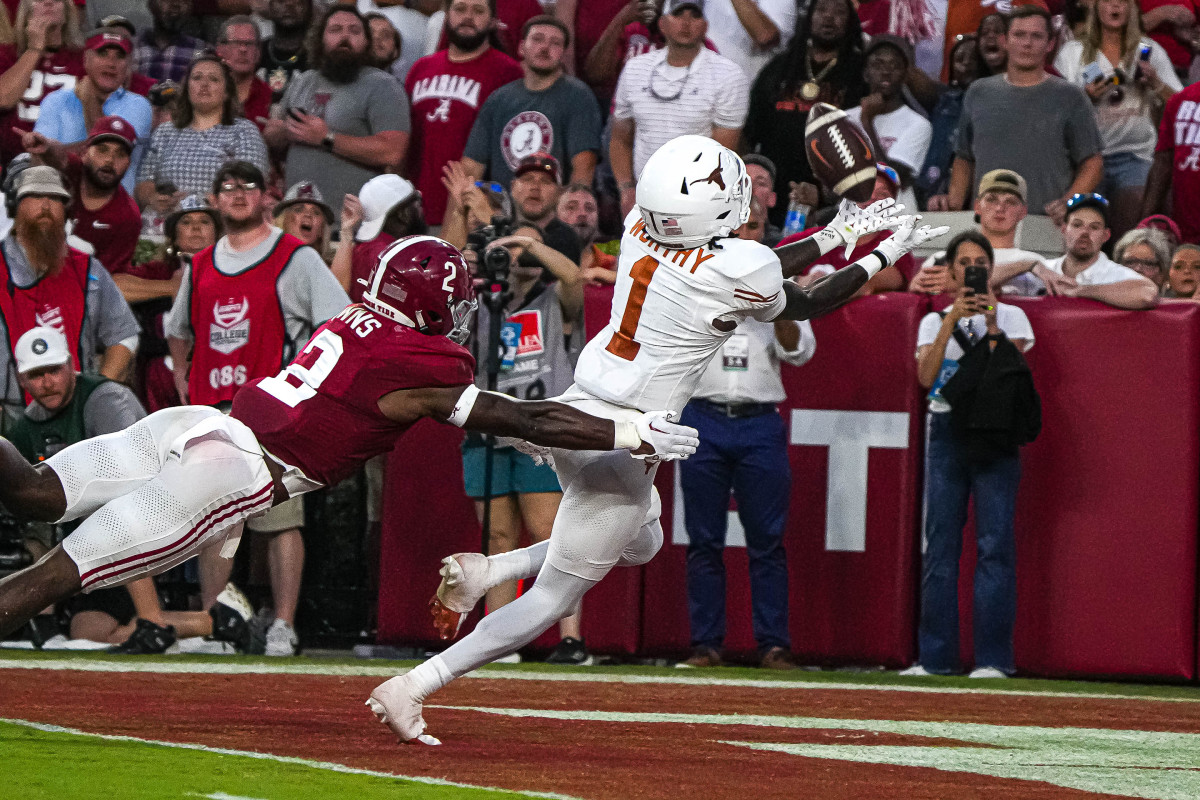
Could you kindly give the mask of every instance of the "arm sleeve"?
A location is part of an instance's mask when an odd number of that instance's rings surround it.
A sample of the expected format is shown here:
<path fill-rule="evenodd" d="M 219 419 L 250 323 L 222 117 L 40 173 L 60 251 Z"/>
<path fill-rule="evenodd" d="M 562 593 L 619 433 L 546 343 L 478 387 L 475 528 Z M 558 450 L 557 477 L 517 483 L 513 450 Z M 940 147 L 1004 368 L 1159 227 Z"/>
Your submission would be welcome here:
<path fill-rule="evenodd" d="M 62 142 L 64 138 L 60 121 L 65 114 L 66 110 L 62 93 L 68 90 L 60 89 L 46 96 L 41 103 L 38 118 L 34 125 L 34 131 L 56 141 Z"/>
<path fill-rule="evenodd" d="M 490 143 L 492 138 L 499 138 L 491 136 L 492 124 L 492 119 L 495 113 L 496 93 L 492 93 L 481 107 L 479 113 L 472 126 L 462 156 L 488 166 L 490 158 Z"/>
<path fill-rule="evenodd" d="M 720 317 L 737 322 L 748 317 L 764 322 L 773 321 L 782 313 L 787 303 L 786 295 L 782 287 L 784 281 L 779 260 L 775 253 L 765 248 L 761 250 L 746 248 L 745 256 L 760 261 L 758 265 L 733 281 L 732 292 L 733 311 Z"/>
<path fill-rule="evenodd" d="M 714 119 L 714 126 L 729 129 L 741 128 L 745 123 L 749 107 L 749 84 L 743 71 L 735 64 L 729 64 L 727 69 L 722 70 L 721 87 L 716 97 Z"/>
<path fill-rule="evenodd" d="M 1077 40 L 1064 44 L 1054 60 L 1054 67 L 1064 79 L 1074 84 L 1082 86 L 1082 67 L 1084 66 L 1081 62 L 1082 51 Z"/>
<path fill-rule="evenodd" d="M 372 134 L 384 131 L 395 131 L 410 132 L 411 124 L 408 98 L 402 86 L 396 80 L 384 76 L 382 80 L 373 81 L 368 103 L 367 114 L 368 125 Z"/>
<path fill-rule="evenodd" d="M 91 258 L 89 262 L 89 284 L 94 281 L 97 285 L 95 310 L 89 308 L 89 313 L 95 312 L 96 340 L 101 347 L 108 347 L 119 343 L 132 336 L 137 336 L 140 331 L 140 327 L 131 309 L 108 272 L 98 260 Z"/>
<path fill-rule="evenodd" d="M 1162 82 L 1177 92 L 1182 90 L 1182 85 L 1166 52 L 1157 42 L 1150 41 L 1151 52 L 1149 61 Z"/>
<path fill-rule="evenodd" d="M 942 316 L 936 312 L 932 312 L 927 314 L 923 317 L 919 326 L 917 342 L 917 348 L 933 343 L 942 324 Z"/>
<path fill-rule="evenodd" d="M 568 130 L 565 145 L 566 154 L 568 159 L 579 153 L 587 151 L 599 151 L 601 146 L 601 135 L 602 123 L 599 105 L 594 93 L 581 82 L 572 81 L 575 98 L 570 102 L 574 110 Z"/>
<path fill-rule="evenodd" d="M 146 416 L 146 412 L 134 394 L 128 387 L 113 381 L 108 381 L 97 387 L 90 395 L 84 407 L 84 431 L 87 438 L 98 436 L 123 430 Z"/>
<path fill-rule="evenodd" d="M 190 278 L 191 264 L 186 264 L 183 268 L 180 285 L 171 309 L 165 316 L 163 320 L 164 336 L 192 341 L 193 337 L 190 322 Z"/>
<path fill-rule="evenodd" d="M 314 249 L 304 246 L 296 251 L 284 275 L 280 293 L 285 317 L 303 321 L 314 330 L 344 309 L 351 302 L 328 267 Z"/>

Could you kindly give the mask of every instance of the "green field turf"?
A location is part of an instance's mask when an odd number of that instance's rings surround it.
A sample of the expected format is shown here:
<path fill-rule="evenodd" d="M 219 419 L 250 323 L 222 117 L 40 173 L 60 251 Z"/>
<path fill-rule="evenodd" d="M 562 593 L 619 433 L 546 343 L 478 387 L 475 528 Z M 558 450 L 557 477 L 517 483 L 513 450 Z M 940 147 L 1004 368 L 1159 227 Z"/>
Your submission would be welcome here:
<path fill-rule="evenodd" d="M 271 760 L 223 752 L 153 744 L 87 734 L 40 730 L 17 724 L 0 722 L 0 750 L 3 766 L 0 770 L 0 798 L 31 800 L 63 800 L 67 798 L 109 798 L 113 800 L 163 800 L 167 798 L 209 798 L 213 800 L 308 800 L 319 798 L 414 800 L 482 800 L 486 798 L 518 798 L 530 795 L 501 791 L 458 787 L 342 771 L 347 768 L 273 756 Z"/>

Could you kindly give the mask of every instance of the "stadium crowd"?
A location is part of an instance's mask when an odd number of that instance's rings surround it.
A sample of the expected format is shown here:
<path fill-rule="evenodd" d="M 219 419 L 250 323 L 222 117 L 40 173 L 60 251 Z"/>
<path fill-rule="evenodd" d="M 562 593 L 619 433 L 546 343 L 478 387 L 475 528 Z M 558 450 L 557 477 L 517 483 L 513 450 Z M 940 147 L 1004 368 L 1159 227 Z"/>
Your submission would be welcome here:
<path fill-rule="evenodd" d="M 1200 159 L 1199 6 L 1188 0 L 1019 0 L 1013 4 L 966 0 L 358 0 L 149 0 L 147 7 L 108 0 L 5 0 L 0 12 L 0 158 L 6 170 L 0 249 L 9 291 L 0 294 L 6 432 L 22 419 L 31 459 L 45 457 L 48 434 L 67 444 L 98 431 L 87 403 L 113 394 L 127 417 L 186 402 L 224 407 L 246 382 L 274 374 L 295 356 L 314 329 L 358 297 L 379 253 L 399 237 L 433 232 L 461 249 L 485 233 L 476 255 L 501 247 L 512 256 L 511 295 L 503 311 L 500 390 L 528 400 L 565 392 L 587 328 L 585 301 L 614 291 L 617 242 L 648 156 L 676 135 L 703 134 L 743 154 L 753 185 L 752 217 L 737 235 L 774 245 L 797 240 L 834 216 L 838 199 L 815 179 L 802 145 L 808 111 L 818 101 L 842 108 L 866 133 L 879 160 L 874 194 L 937 215 L 958 234 L 938 252 L 909 255 L 872 278 L 863 294 L 904 291 L 944 297 L 948 311 L 927 317 L 915 348 L 931 411 L 919 673 L 957 671 L 957 559 L 970 495 L 976 502 L 981 569 L 976 587 L 976 671 L 985 678 L 1011 674 L 1015 586 L 1012 523 L 1020 471 L 1016 448 L 980 461 L 953 437 L 943 388 L 977 340 L 1018 361 L 1036 337 L 1022 311 L 995 297 L 1052 294 L 1143 310 L 1164 301 L 1200 301 Z M 795 669 L 788 640 L 786 560 L 787 478 L 779 364 L 802 365 L 818 346 L 807 323 L 764 324 L 729 339 L 684 417 L 702 432 L 702 451 L 683 466 L 693 666 L 721 664 L 727 498 L 736 495 L 746 532 L 754 599 L 754 630 L 764 668 Z M 537 542 L 547 537 L 562 494 L 552 468 L 469 436 L 462 449 L 466 491 L 489 526 L 491 553 L 515 549 L 523 528 Z M 246 526 L 267 539 L 272 615 L 259 643 L 269 655 L 296 653 L 295 617 L 304 561 L 304 503 L 298 497 Z M 159 652 L 206 621 L 170 619 L 140 587 L 133 601 L 88 606 L 112 612 L 112 625 L 90 625 L 127 652 Z M 230 601 L 229 561 L 213 554 L 198 566 L 202 610 Z M 886 232 L 824 257 L 798 280 L 810 282 L 870 252 Z M 552 662 L 588 663 L 577 615 L 564 619 Z M 367 466 L 369 519 L 378 535 L 382 463 Z M 33 427 L 76 407 L 70 432 Z M 489 592 L 490 609 L 516 597 L 515 583 Z M 473 347 L 486 346 L 489 313 L 481 309 Z M 102 388 L 114 382 L 131 386 L 138 400 Z M 970 268 L 986 269 L 986 283 L 972 288 Z M 53 382 L 68 363 L 80 380 Z M 1026 248 L 1034 229 L 1053 234 Z"/>

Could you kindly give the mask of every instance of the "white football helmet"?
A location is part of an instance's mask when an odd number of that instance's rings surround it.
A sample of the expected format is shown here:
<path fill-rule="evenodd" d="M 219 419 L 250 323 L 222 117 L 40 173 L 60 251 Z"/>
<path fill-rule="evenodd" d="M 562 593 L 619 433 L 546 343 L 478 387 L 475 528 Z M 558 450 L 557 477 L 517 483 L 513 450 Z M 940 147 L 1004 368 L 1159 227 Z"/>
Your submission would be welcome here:
<path fill-rule="evenodd" d="M 708 137 L 685 134 L 667 142 L 650 157 L 642 171 L 636 190 L 636 202 L 650 237 L 661 244 L 674 248 L 698 247 L 715 238 L 726 237 L 749 219 L 752 187 L 745 165 L 737 154 Z"/>

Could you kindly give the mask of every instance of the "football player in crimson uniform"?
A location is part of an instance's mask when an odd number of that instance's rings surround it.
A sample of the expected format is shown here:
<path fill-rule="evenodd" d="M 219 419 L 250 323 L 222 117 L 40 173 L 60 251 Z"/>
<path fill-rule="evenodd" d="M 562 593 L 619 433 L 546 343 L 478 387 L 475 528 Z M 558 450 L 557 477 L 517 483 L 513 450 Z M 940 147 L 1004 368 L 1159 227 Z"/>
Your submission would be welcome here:
<path fill-rule="evenodd" d="M 474 360 L 462 344 L 475 303 L 466 264 L 457 249 L 434 237 L 420 236 L 399 240 L 382 254 L 360 304 L 352 305 L 318 329 L 296 359 L 278 375 L 251 383 L 236 396 L 230 417 L 210 407 L 189 406 L 160 410 L 123 431 L 74 444 L 35 467 L 28 465 L 9 441 L 0 439 L 0 501 L 11 511 L 29 519 L 56 522 L 85 518 L 79 527 L 37 564 L 0 581 L 0 637 L 14 630 L 39 611 L 78 592 L 120 584 L 173 567 L 206 547 L 219 547 L 228 558 L 234 552 L 243 521 L 293 496 L 343 479 L 370 457 L 389 451 L 410 426 L 425 416 L 468 429 L 554 447 L 596 450 L 625 449 L 640 457 L 682 459 L 696 450 L 695 430 L 669 423 L 667 411 L 635 415 L 619 421 L 598 418 L 555 401 L 521 402 L 473 387 Z M 215 626 L 214 636 L 238 635 Z"/>
<path fill-rule="evenodd" d="M 638 418 L 647 408 L 680 411 L 692 395 L 707 364 L 742 320 L 808 319 L 826 313 L 846 302 L 875 274 L 909 250 L 949 229 L 915 228 L 915 218 L 899 215 L 892 199 L 861 209 L 846 201 L 831 225 L 803 241 L 775 251 L 759 243 L 730 237 L 749 218 L 752 187 L 743 162 L 734 152 L 705 137 L 687 134 L 668 142 L 648 160 L 637 188 L 637 206 L 625 219 L 610 324 L 586 345 L 579 358 L 573 387 L 557 401 L 618 422 Z M 488 589 L 504 581 L 538 575 L 532 590 L 484 618 L 469 636 L 409 672 L 380 684 L 366 703 L 404 741 L 438 742 L 426 732 L 421 710 L 425 697 L 458 677 L 523 646 L 556 621 L 576 610 L 584 594 L 615 566 L 645 564 L 661 547 L 660 504 L 653 486 L 655 466 L 618 453 L 554 450 L 551 455 L 565 493 L 548 542 L 490 557 L 475 553 L 455 555 L 443 560 L 443 581 L 430 605 L 442 636 L 454 636 L 463 616 Z M 887 227 L 897 231 L 863 258 L 803 289 L 788 280 L 824 253 Z"/>

